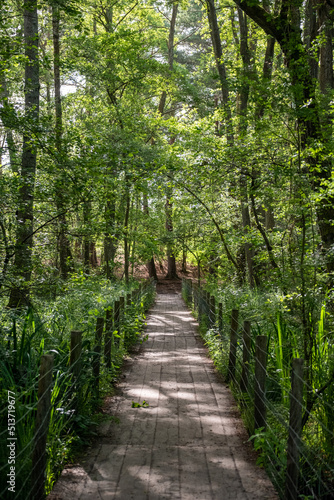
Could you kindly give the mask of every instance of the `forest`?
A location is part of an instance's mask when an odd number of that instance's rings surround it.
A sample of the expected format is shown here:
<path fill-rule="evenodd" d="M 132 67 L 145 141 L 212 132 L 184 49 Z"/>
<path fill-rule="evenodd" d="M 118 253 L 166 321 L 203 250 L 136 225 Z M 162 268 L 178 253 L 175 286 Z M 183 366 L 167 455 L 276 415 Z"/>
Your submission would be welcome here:
<path fill-rule="evenodd" d="M 268 369 L 273 383 L 267 395 L 280 418 L 286 418 L 292 358 L 304 358 L 304 371 L 303 458 L 299 498 L 334 498 L 334 242 L 333 113 L 334 109 L 333 44 L 334 2 L 325 0 L 1 0 L 0 7 L 0 395 L 5 402 L 9 391 L 15 392 L 19 446 L 17 488 L 20 499 L 30 477 L 34 409 L 28 416 L 27 408 L 36 409 L 39 366 L 43 353 L 55 354 L 53 399 L 57 402 L 48 439 L 46 492 L 50 491 L 57 475 L 77 444 L 84 442 L 92 407 L 99 408 L 96 399 L 88 397 L 89 379 L 81 383 L 88 389 L 80 400 L 83 415 L 74 417 L 70 431 L 67 418 L 73 408 L 65 408 L 71 378 L 67 361 L 70 331 L 81 330 L 88 364 L 93 348 L 96 319 L 121 303 L 121 295 L 128 294 L 129 315 L 122 325 L 134 343 L 145 321 L 145 312 L 153 299 L 152 280 L 187 277 L 206 289 L 222 304 L 224 324 L 228 324 L 230 311 L 236 307 L 243 319 L 251 321 L 251 337 L 268 334 Z M 262 465 L 275 472 L 274 484 L 283 499 L 281 477 L 287 466 L 280 443 L 286 436 L 284 424 L 271 424 L 253 439 L 261 454 Z M 116 376 L 127 345 L 116 329 L 110 358 L 101 377 L 100 397 Z M 219 369 L 224 357 L 224 335 L 201 324 L 204 337 Z M 7 439 L 7 408 L 0 411 L 0 443 Z M 7 458 L 1 450 L 0 470 L 4 472 Z M 6 483 L 0 482 L 0 495 Z"/>

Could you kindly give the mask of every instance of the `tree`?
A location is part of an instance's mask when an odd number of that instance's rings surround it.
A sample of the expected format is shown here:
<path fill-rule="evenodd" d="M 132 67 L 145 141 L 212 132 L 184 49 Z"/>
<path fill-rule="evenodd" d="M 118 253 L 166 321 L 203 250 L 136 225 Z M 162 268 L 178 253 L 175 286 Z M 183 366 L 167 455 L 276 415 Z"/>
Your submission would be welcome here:
<path fill-rule="evenodd" d="M 62 114 L 61 91 L 60 66 L 60 8 L 55 4 L 52 8 L 53 45 L 54 53 L 54 84 L 55 106 L 55 144 L 57 152 L 57 163 L 56 170 L 59 170 L 59 167 L 64 159 L 62 148 L 62 137 L 63 131 Z M 64 187 L 63 178 L 56 171 L 56 180 L 55 185 L 56 195 L 55 193 L 57 209 L 59 215 L 58 219 L 59 229 L 58 237 L 59 261 L 60 275 L 66 281 L 70 267 L 70 261 L 72 258 L 69 241 L 67 235 L 67 227 L 66 212 L 64 200 Z"/>
<path fill-rule="evenodd" d="M 29 303 L 29 290 L 32 267 L 33 226 L 34 216 L 34 193 L 36 170 L 37 148 L 39 109 L 39 88 L 38 31 L 38 19 L 37 2 L 33 0 L 24 0 L 24 30 L 25 52 L 25 115 L 26 127 L 23 134 L 23 147 L 21 169 L 20 173 L 21 181 L 18 198 L 17 223 L 14 268 L 14 277 L 15 283 L 11 291 L 8 306 L 14 308 Z"/>
<path fill-rule="evenodd" d="M 168 266 L 166 278 L 169 279 L 173 279 L 178 278 L 176 267 L 176 261 L 174 252 L 173 229 L 173 205 L 171 200 L 172 198 L 172 191 L 170 183 L 168 183 L 166 191 L 166 202 L 165 206 L 166 216 L 166 221 L 165 225 L 167 233 L 167 266 Z M 174 58 L 174 42 L 176 22 L 179 4 L 174 2 L 172 10 L 169 29 L 168 48 L 168 68 L 171 74 L 173 72 Z M 166 90 L 163 90 L 160 98 L 159 107 L 159 111 L 162 116 L 164 114 L 167 94 Z M 171 137 L 169 141 L 169 145 L 173 145 L 175 141 L 175 137 Z M 172 116 L 175 113 L 171 112 Z"/>
<path fill-rule="evenodd" d="M 317 217 L 323 246 L 326 252 L 327 270 L 331 275 L 334 271 L 334 256 L 331 250 L 334 243 L 334 228 L 332 222 L 334 218 L 334 200 L 329 191 L 324 190 L 324 185 L 328 184 L 331 177 L 331 164 L 326 153 L 326 146 L 327 130 L 321 126 L 318 101 L 316 93 L 316 83 L 313 77 L 312 65 L 309 56 L 306 35 L 304 42 L 300 25 L 300 15 L 301 3 L 296 3 L 289 0 L 282 2 L 278 15 L 270 13 L 259 4 L 245 0 L 239 1 L 235 3 L 270 36 L 274 37 L 280 45 L 284 54 L 292 85 L 292 90 L 300 139 L 300 146 L 305 153 L 308 166 L 308 173 L 310 181 L 321 200 L 317 207 Z M 325 31 L 325 43 L 322 48 L 322 90 L 331 84 L 332 74 L 332 69 L 328 72 L 325 68 L 330 67 L 331 51 L 325 50 L 329 42 Z M 315 146 L 318 142 L 322 143 L 321 153 L 315 152 Z"/>

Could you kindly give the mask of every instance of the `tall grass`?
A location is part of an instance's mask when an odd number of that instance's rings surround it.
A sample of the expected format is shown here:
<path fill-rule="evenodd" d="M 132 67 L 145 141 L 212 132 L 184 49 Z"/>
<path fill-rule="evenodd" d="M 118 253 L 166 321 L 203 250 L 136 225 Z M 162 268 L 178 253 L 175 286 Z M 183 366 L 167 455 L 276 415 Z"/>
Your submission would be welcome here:
<path fill-rule="evenodd" d="M 229 285 L 216 291 L 212 285 L 210 292 L 216 296 L 216 301 L 223 303 L 223 331 L 219 333 L 213 329 L 202 332 L 210 352 L 218 369 L 224 374 L 227 369 L 229 342 L 230 319 L 232 309 L 239 309 L 239 346 L 237 352 L 239 367 L 241 363 L 242 341 L 241 328 L 243 320 L 251 320 L 252 351 L 257 335 L 268 335 L 268 355 L 266 384 L 267 428 L 259 430 L 252 438 L 259 453 L 259 461 L 267 470 L 282 498 L 284 498 L 286 467 L 286 450 L 289 425 L 289 403 L 291 364 L 293 358 L 298 358 L 306 352 L 305 347 L 310 345 L 309 334 L 312 339 L 310 356 L 305 367 L 307 376 L 305 377 L 303 414 L 307 413 L 307 390 L 314 401 L 309 418 L 302 434 L 300 489 L 301 498 L 334 498 L 334 345 L 333 330 L 334 324 L 332 314 L 326 313 L 325 297 L 320 295 L 301 298 L 299 293 L 285 295 L 277 290 L 265 291 L 234 288 Z M 247 394 L 239 392 L 238 383 L 230 384 L 248 429 L 252 429 L 253 401 L 252 397 L 253 375 L 251 372 L 249 388 Z M 306 304 L 305 309 L 308 320 L 307 328 L 305 328 L 302 304 Z M 250 369 L 254 371 L 254 366 L 251 362 Z"/>
<path fill-rule="evenodd" d="M 29 483 L 37 401 L 37 390 L 40 359 L 43 353 L 52 353 L 54 357 L 54 380 L 52 388 L 52 406 L 47 444 L 48 461 L 47 466 L 47 492 L 51 490 L 53 484 L 66 461 L 75 451 L 76 447 L 90 440 L 96 421 L 94 413 L 98 408 L 101 400 L 96 399 L 92 383 L 92 364 L 95 333 L 96 317 L 105 314 L 105 309 L 111 305 L 116 299 L 134 286 L 126 287 L 125 283 L 117 283 L 111 286 L 109 281 L 99 278 L 85 279 L 80 275 L 74 275 L 67 285 L 67 290 L 52 302 L 37 300 L 35 308 L 30 308 L 18 314 L 3 309 L 0 319 L 0 327 L 2 335 L 0 339 L 0 395 L 7 401 L 7 390 L 13 391 L 16 396 L 17 478 L 17 493 L 12 499 L 28 499 Z M 145 294 L 141 303 L 132 305 L 124 322 L 123 331 L 128 331 L 127 344 L 113 345 L 111 370 L 101 369 L 100 396 L 110 392 L 127 349 L 137 339 L 144 321 L 143 309 L 152 298 L 152 292 Z M 82 367 L 80 375 L 80 403 L 73 392 L 72 376 L 69 366 L 70 331 L 74 329 L 80 329 L 83 333 L 82 356 Z M 7 410 L 5 406 L 0 412 L 0 493 L 6 491 L 6 468 Z"/>

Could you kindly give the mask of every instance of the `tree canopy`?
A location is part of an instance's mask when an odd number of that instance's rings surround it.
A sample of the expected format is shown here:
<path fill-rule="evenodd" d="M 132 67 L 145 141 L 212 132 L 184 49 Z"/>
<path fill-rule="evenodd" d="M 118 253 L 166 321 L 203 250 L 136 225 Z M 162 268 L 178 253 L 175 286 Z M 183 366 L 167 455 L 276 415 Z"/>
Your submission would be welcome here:
<path fill-rule="evenodd" d="M 41 2 L 27 1 L 21 4 L 6 0 L 1 7 L 1 166 L 1 286 L 12 307 L 30 302 L 31 290 L 50 286 L 80 267 L 88 273 L 95 268 L 113 278 L 121 267 L 126 280 L 141 263 L 154 275 L 156 262 L 168 257 L 170 266 L 185 255 L 212 278 L 260 287 L 277 286 L 287 290 L 318 285 L 331 290 L 333 269 L 332 130 L 331 124 L 333 77 L 332 48 L 332 16 L 330 3 L 286 2 L 142 1 Z"/>
<path fill-rule="evenodd" d="M 293 0 L 77 0 L 2 0 L 0 12 L 0 300 L 5 310 L 16 311 L 33 306 L 39 300 L 56 300 L 78 274 L 88 281 L 90 276 L 104 276 L 109 283 L 146 276 L 174 278 L 189 275 L 238 298 L 263 293 L 262 316 L 266 317 L 275 297 L 279 308 L 288 314 L 308 370 L 308 382 L 315 387 L 316 329 L 326 304 L 328 353 L 333 343 L 334 233 L 333 133 L 333 1 Z M 315 391 L 334 384 L 333 358 L 328 354 L 326 372 Z"/>

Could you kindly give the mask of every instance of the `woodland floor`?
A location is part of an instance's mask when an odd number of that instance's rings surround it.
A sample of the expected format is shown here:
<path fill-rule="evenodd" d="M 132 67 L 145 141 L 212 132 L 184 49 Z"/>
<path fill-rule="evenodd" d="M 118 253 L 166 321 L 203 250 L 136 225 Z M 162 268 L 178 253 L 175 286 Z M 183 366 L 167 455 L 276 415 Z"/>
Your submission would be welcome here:
<path fill-rule="evenodd" d="M 119 418 L 119 423 L 107 422 L 101 426 L 99 437 L 83 459 L 79 463 L 65 469 L 48 500 L 96 500 L 100 499 L 143 500 L 169 499 L 174 500 L 209 500 L 213 499 L 236 500 L 273 500 L 278 498 L 264 471 L 255 465 L 255 455 L 251 448 L 230 391 L 219 379 L 198 334 L 198 326 L 186 307 L 180 295 L 180 281 L 167 284 L 161 279 L 158 289 L 157 299 L 147 319 L 147 340 L 140 351 L 128 362 L 116 395 L 106 401 L 107 411 Z M 148 401 L 149 407 L 132 408 L 132 401 L 140 403 Z"/>

